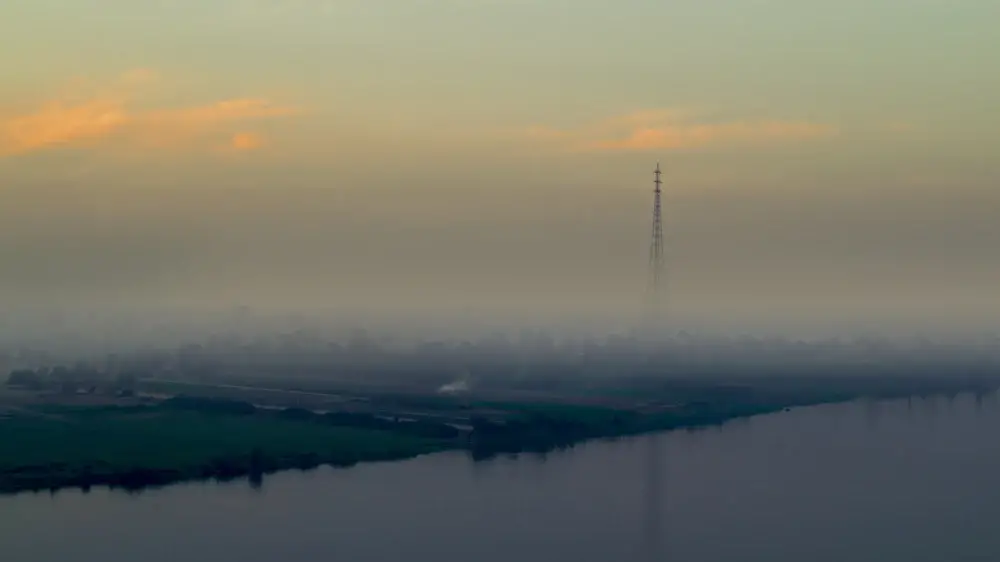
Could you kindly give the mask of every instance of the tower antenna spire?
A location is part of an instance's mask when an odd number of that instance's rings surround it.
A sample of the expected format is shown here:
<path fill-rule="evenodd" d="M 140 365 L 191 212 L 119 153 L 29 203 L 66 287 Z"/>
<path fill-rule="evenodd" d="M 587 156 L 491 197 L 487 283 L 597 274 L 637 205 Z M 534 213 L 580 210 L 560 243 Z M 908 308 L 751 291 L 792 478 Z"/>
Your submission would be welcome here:
<path fill-rule="evenodd" d="M 658 161 L 654 173 L 654 191 L 652 227 L 649 255 L 648 276 L 648 285 L 647 290 L 649 299 L 647 313 L 655 326 L 659 327 L 661 319 L 660 311 L 664 277 L 664 249 L 661 202 L 662 184 L 660 165 Z"/>

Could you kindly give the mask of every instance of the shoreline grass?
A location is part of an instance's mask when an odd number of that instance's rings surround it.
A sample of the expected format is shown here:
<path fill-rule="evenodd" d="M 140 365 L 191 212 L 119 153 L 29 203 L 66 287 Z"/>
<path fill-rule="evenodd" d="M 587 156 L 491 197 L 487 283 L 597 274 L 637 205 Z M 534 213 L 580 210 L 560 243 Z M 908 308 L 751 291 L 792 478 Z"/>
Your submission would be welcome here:
<path fill-rule="evenodd" d="M 46 417 L 18 415 L 0 421 L 0 493 L 103 485 L 131 489 L 195 479 L 254 477 L 284 469 L 307 469 L 322 465 L 349 466 L 359 462 L 402 459 L 459 446 L 445 439 L 431 439 L 380 430 L 337 426 L 286 419 L 273 415 L 210 413 L 150 407 L 121 409 L 107 408 L 49 408 Z"/>
<path fill-rule="evenodd" d="M 912 381 L 886 385 L 829 385 L 824 388 L 756 388 L 738 395 L 727 390 L 713 395 L 702 393 L 675 407 L 648 410 L 559 403 L 488 401 L 470 405 L 471 434 L 450 425 L 434 421 L 400 422 L 368 414 L 337 412 L 322 414 L 299 408 L 265 411 L 245 402 L 211 398 L 176 397 L 152 406 L 104 406 L 34 405 L 0 418 L 0 494 L 101 486 L 134 490 L 191 480 L 249 478 L 251 483 L 259 483 L 263 475 L 287 469 L 309 469 L 324 465 L 343 467 L 363 462 L 400 460 L 447 450 L 467 450 L 475 461 L 507 453 L 552 451 L 590 440 L 717 425 L 797 407 L 846 402 L 864 398 L 880 400 L 974 392 L 978 395 L 997 390 L 993 382 L 955 380 L 917 385 Z M 503 411 L 502 421 L 475 415 L 482 411 Z"/>

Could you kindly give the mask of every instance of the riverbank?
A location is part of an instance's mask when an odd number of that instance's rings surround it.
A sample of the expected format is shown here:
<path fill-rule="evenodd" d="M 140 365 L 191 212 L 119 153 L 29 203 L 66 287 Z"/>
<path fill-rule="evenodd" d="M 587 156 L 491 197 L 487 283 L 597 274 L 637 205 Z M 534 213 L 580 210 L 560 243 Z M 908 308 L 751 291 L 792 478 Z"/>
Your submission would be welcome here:
<path fill-rule="evenodd" d="M 386 412 L 317 412 L 299 408 L 269 409 L 230 399 L 179 396 L 153 404 L 130 406 L 76 406 L 45 404 L 22 407 L 0 416 L 0 493 L 108 486 L 134 490 L 190 480 L 246 478 L 258 485 L 265 474 L 286 469 L 311 469 L 321 465 L 349 466 L 355 463 L 403 459 L 444 450 L 467 450 L 475 460 L 509 453 L 550 451 L 590 440 L 685 428 L 704 427 L 796 407 L 855 400 L 860 398 L 887 399 L 971 392 L 981 396 L 995 391 L 995 382 L 978 379 L 837 379 L 742 381 L 742 385 L 673 381 L 669 389 L 632 388 L 649 399 L 625 408 L 561 402 L 510 402 L 439 398 L 427 411 L 447 412 L 453 417 L 466 416 L 466 427 L 428 417 L 416 421 Z"/>
<path fill-rule="evenodd" d="M 52 408 L 25 409 L 0 421 L 0 493 L 34 490 L 53 490 L 69 487 L 111 486 L 133 490 L 188 480 L 249 478 L 258 481 L 264 474 L 285 469 L 310 469 L 321 465 L 348 466 L 360 462 L 401 459 L 459 446 L 455 440 L 422 437 L 398 432 L 340 426 L 286 418 L 278 414 L 255 412 L 198 411 L 160 406 L 126 408 L 116 407 Z"/>

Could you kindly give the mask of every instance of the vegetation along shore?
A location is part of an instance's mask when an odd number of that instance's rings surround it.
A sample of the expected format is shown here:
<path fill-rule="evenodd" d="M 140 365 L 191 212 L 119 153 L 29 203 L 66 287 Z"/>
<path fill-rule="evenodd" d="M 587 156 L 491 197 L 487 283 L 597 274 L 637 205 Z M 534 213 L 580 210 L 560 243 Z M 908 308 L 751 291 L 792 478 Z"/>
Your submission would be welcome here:
<path fill-rule="evenodd" d="M 188 480 L 246 478 L 257 486 L 268 473 L 288 469 L 309 469 L 324 465 L 344 467 L 363 462 L 402 459 L 445 450 L 466 450 L 477 460 L 505 453 L 550 451 L 588 440 L 683 428 L 700 427 L 795 407 L 865 398 L 882 399 L 973 393 L 980 398 L 995 396 L 996 379 L 981 376 L 949 377 L 840 377 L 808 378 L 620 380 L 598 392 L 619 397 L 614 402 L 552 397 L 516 401 L 476 395 L 372 396 L 365 407 L 325 410 L 267 406 L 228 397 L 176 394 L 169 396 L 145 394 L 131 389 L 110 401 L 84 402 L 72 398 L 48 399 L 37 389 L 5 388 L 0 396 L 0 493 L 108 486 L 134 490 Z"/>

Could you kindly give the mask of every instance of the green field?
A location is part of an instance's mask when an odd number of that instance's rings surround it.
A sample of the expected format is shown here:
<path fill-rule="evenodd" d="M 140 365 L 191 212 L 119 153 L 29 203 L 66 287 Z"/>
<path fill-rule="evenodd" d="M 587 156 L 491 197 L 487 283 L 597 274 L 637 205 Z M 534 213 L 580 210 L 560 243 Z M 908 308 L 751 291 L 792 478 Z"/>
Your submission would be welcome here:
<path fill-rule="evenodd" d="M 404 458 L 454 446 L 450 442 L 369 429 L 340 427 L 307 421 L 287 420 L 264 414 L 240 415 L 179 411 L 150 407 L 146 408 L 50 408 L 17 414 L 0 420 L 0 491 L 97 484 L 140 486 L 194 478 L 229 477 L 294 467 L 307 468 L 322 464 L 347 465 L 362 461 Z"/>
<path fill-rule="evenodd" d="M 635 383 L 643 399 L 625 407 L 567 401 L 533 401 L 428 395 L 384 394 L 373 396 L 368 411 L 333 411 L 322 413 L 295 406 L 279 410 L 257 408 L 250 402 L 233 400 L 227 387 L 212 397 L 213 387 L 200 387 L 199 396 L 176 396 L 151 405 L 120 400 L 111 405 L 79 405 L 77 397 L 62 397 L 63 402 L 51 402 L 56 395 L 11 393 L 0 404 L 0 492 L 108 485 L 134 489 L 191 479 L 248 477 L 258 483 L 263 474 L 289 468 L 312 468 L 320 465 L 347 466 L 358 462 L 397 459 L 448 449 L 466 449 L 475 460 L 524 451 L 546 452 L 596 438 L 617 437 L 647 432 L 707 426 L 793 407 L 865 398 L 883 399 L 973 392 L 978 398 L 996 390 L 996 380 L 971 377 L 950 376 L 937 378 L 891 377 L 766 378 L 731 381 L 652 380 Z"/>

